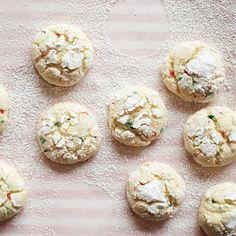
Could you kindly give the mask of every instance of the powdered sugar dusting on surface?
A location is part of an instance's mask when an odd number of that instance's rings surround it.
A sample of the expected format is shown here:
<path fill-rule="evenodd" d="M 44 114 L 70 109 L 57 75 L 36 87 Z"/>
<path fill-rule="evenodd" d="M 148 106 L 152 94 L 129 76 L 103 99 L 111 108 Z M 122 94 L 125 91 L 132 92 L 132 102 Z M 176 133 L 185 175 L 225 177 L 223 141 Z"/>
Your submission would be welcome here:
<path fill-rule="evenodd" d="M 173 235 L 202 235 L 196 223 L 197 212 L 201 197 L 208 187 L 217 183 L 235 179 L 235 164 L 221 169 L 205 169 L 198 166 L 188 157 L 183 148 L 182 133 L 183 126 L 189 115 L 206 105 L 193 105 L 184 101 L 167 91 L 160 78 L 160 67 L 170 47 L 181 41 L 194 39 L 203 40 L 216 46 L 223 55 L 227 79 L 231 84 L 235 84 L 236 73 L 234 37 L 233 3 L 235 8 L 235 1 L 223 0 L 200 0 L 196 1 L 178 0 L 163 0 L 169 23 L 169 34 L 163 40 L 162 46 L 155 50 L 149 56 L 137 55 L 136 57 L 119 52 L 114 46 L 108 35 L 107 22 L 114 6 L 118 0 L 69 0 L 10 0 L 1 2 L 0 9 L 1 20 L 0 25 L 0 82 L 7 87 L 11 98 L 10 117 L 7 127 L 0 137 L 0 152 L 1 160 L 15 164 L 23 174 L 29 190 L 29 201 L 24 211 L 10 221 L 2 224 L 0 232 L 5 235 L 31 235 L 33 231 L 39 235 L 78 235 L 78 232 L 85 235 L 158 235 L 166 236 Z M 96 157 L 81 165 L 68 166 L 60 166 L 45 159 L 40 153 L 36 138 L 36 125 L 39 115 L 50 106 L 56 103 L 67 101 L 78 102 L 86 106 L 97 115 L 103 138 L 101 149 Z M 41 28 L 54 23 L 67 23 L 78 24 L 95 45 L 95 55 L 93 68 L 79 84 L 71 88 L 59 88 L 48 84 L 37 75 L 30 57 L 30 46 L 34 36 Z M 139 84 L 156 89 L 163 98 L 169 111 L 169 123 L 160 140 L 146 148 L 127 147 L 114 141 L 109 134 L 106 119 L 106 105 L 116 90 L 130 84 Z M 185 180 L 187 187 L 186 201 L 174 218 L 163 223 L 147 223 L 132 214 L 125 199 L 125 186 L 128 173 L 145 161 L 160 161 L 172 165 Z M 225 105 L 235 110 L 235 88 L 224 88 L 214 105 Z M 144 9 L 149 0 L 142 5 L 142 1 L 136 0 Z"/>

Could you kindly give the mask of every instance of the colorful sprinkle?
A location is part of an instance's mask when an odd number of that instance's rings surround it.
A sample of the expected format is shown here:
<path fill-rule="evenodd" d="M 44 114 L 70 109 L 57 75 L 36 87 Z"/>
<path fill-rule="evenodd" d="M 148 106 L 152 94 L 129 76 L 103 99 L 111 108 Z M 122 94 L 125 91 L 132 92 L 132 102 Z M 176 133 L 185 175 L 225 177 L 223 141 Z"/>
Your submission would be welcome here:
<path fill-rule="evenodd" d="M 8 192 L 7 195 L 7 199 L 10 200 L 11 200 L 11 192 Z"/>
<path fill-rule="evenodd" d="M 54 126 L 59 127 L 61 127 L 61 123 L 60 122 L 56 122 L 55 121 Z"/>
<path fill-rule="evenodd" d="M 4 109 L 0 109 L 0 114 L 4 114 L 5 110 Z"/>
<path fill-rule="evenodd" d="M 133 129 L 133 123 L 128 121 L 127 123 L 126 121 L 126 125 L 130 128 Z"/>
<path fill-rule="evenodd" d="M 214 115 L 210 114 L 209 116 L 208 114 L 208 118 L 209 118 L 214 121 L 216 121 L 216 117 Z"/>
<path fill-rule="evenodd" d="M 170 77 L 174 77 L 174 71 L 172 70 L 169 71 Z"/>
<path fill-rule="evenodd" d="M 40 137 L 40 141 L 43 145 L 46 141 L 46 139 L 42 137 Z"/>

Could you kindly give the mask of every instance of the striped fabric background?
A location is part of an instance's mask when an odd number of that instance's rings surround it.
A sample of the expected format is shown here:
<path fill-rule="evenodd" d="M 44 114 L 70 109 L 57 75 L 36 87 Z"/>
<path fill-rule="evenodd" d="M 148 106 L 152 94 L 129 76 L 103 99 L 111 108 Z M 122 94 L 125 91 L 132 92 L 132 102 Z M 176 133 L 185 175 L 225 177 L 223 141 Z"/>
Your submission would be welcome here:
<path fill-rule="evenodd" d="M 56 236 L 105 236 L 109 235 L 122 236 L 180 236 L 200 236 L 204 235 L 197 225 L 197 213 L 200 200 L 206 189 L 213 184 L 236 179 L 235 163 L 220 170 L 203 169 L 196 165 L 186 154 L 183 148 L 182 129 L 187 117 L 204 106 L 185 103 L 166 90 L 160 78 L 160 67 L 170 46 L 180 41 L 195 39 L 205 40 L 217 46 L 223 55 L 229 86 L 222 89 L 218 99 L 212 104 L 225 105 L 236 110 L 235 85 L 236 80 L 235 47 L 235 22 L 236 0 L 74 0 L 0 0 L 0 83 L 7 87 L 11 100 L 10 118 L 6 129 L 0 136 L 0 160 L 16 166 L 24 177 L 29 195 L 29 200 L 23 211 L 12 219 L 0 224 L 0 235 L 7 236 Z M 60 166 L 45 159 L 39 150 L 35 135 L 35 129 L 38 118 L 42 111 L 54 104 L 63 101 L 76 101 L 87 106 L 97 116 L 103 137 L 102 147 L 98 154 L 86 163 L 72 166 Z M 60 88 L 49 85 L 39 77 L 33 66 L 30 55 L 30 48 L 33 37 L 45 25 L 63 22 L 79 25 L 93 41 L 96 52 L 93 67 L 81 83 L 71 88 Z M 163 98 L 169 111 L 169 125 L 160 140 L 145 148 L 132 148 L 121 145 L 114 141 L 109 134 L 106 121 L 106 105 L 116 90 L 128 84 L 141 84 L 157 90 Z M 171 165 L 182 175 L 186 182 L 187 188 L 186 200 L 180 210 L 173 219 L 162 223 L 147 223 L 135 216 L 128 207 L 125 196 L 125 185 L 129 172 L 142 163 L 151 160 L 157 160 Z"/>

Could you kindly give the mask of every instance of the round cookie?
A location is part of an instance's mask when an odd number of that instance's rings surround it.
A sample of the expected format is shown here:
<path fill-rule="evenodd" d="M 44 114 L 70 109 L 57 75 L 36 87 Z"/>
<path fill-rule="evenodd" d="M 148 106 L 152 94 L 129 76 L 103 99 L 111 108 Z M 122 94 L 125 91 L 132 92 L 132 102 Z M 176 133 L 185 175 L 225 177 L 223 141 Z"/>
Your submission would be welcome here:
<path fill-rule="evenodd" d="M 216 49 L 204 43 L 197 41 L 191 41 L 178 44 L 177 46 L 170 51 L 163 66 L 162 71 L 162 77 L 164 82 L 168 89 L 180 97 L 188 101 L 201 102 L 209 102 L 216 98 L 220 86 L 225 79 L 225 75 L 221 57 Z"/>
<path fill-rule="evenodd" d="M 4 86 L 0 85 L 0 133 L 2 132 L 5 127 L 8 116 L 9 102 L 8 94 Z"/>
<path fill-rule="evenodd" d="M 214 186 L 208 189 L 203 199 L 202 199 L 199 211 L 198 221 L 200 226 L 208 236 L 236 236 L 236 184 L 232 182 L 227 182 L 225 183 L 221 183 Z"/>
<path fill-rule="evenodd" d="M 236 158 L 236 113 L 230 109 L 226 107 L 220 106 L 212 106 L 198 111 L 191 116 L 187 121 L 184 128 L 184 141 L 186 150 L 191 154 L 196 162 L 205 167 L 215 167 L 227 165 L 234 161 Z"/>
<path fill-rule="evenodd" d="M 45 80 L 51 84 L 59 86 L 71 86 L 75 84 L 81 80 L 85 75 L 91 66 L 94 54 L 93 46 L 91 42 L 83 32 L 78 28 L 74 26 L 65 24 L 60 24 L 58 25 L 52 25 L 45 28 L 39 33 L 36 36 L 33 42 L 32 49 L 32 55 L 33 61 L 39 73 Z"/>
<path fill-rule="evenodd" d="M 113 137 L 120 142 L 127 145 L 134 146 L 145 146 L 149 145 L 152 141 L 157 139 L 160 136 L 167 124 L 167 110 L 164 103 L 158 93 L 158 92 L 143 86 L 128 86 L 123 89 L 119 91 L 111 102 L 109 106 L 108 122 L 110 131 Z"/>
<path fill-rule="evenodd" d="M 0 163 L 0 221 L 3 221 L 12 217 L 18 213 L 22 208 L 26 202 L 27 198 L 27 194 L 25 189 L 24 182 L 22 178 L 13 167 L 6 165 L 8 164 Z"/>
<path fill-rule="evenodd" d="M 185 185 L 184 181 L 181 176 L 177 174 L 175 170 L 169 166 L 165 164 L 156 162 L 147 162 L 130 174 L 128 181 L 127 188 L 127 196 L 129 204 L 132 210 L 138 215 L 146 220 L 153 221 L 158 221 L 165 220 L 173 216 L 179 209 L 180 205 L 183 201 L 185 194 Z"/>
<path fill-rule="evenodd" d="M 82 106 L 76 103 L 60 103 L 55 105 L 44 112 L 38 123 L 37 134 L 38 141 L 42 152 L 50 159 L 55 162 L 63 164 L 71 164 L 84 161 L 88 159 L 96 153 L 100 147 L 100 143 L 101 139 L 97 122 L 94 116 L 90 113 Z"/>

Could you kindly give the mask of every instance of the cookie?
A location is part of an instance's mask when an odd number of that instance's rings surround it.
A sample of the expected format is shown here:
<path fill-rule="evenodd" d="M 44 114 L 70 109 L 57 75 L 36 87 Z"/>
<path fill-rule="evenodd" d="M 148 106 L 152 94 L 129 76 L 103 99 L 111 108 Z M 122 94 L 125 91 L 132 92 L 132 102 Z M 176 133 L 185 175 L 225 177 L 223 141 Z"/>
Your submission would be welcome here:
<path fill-rule="evenodd" d="M 32 55 L 33 61 L 39 73 L 45 80 L 51 84 L 59 86 L 70 86 L 74 85 L 80 81 L 85 75 L 91 66 L 94 54 L 93 47 L 91 41 L 87 37 L 80 29 L 75 26 L 70 25 L 66 24 L 61 24 L 57 25 L 52 25 L 45 28 L 39 33 L 36 36 L 33 42 L 32 47 Z"/>
<path fill-rule="evenodd" d="M 229 164 L 233 162 L 236 158 L 236 113 L 230 109 L 226 107 L 220 106 L 212 106 L 200 110 L 193 114 L 187 121 L 184 128 L 184 141 L 186 150 L 192 155 L 195 161 L 204 167 L 215 167 L 224 166 Z"/>
<path fill-rule="evenodd" d="M 208 236 L 232 236 L 236 235 L 236 184 L 232 182 L 228 182 L 222 183 L 216 185 L 212 187 L 207 190 L 205 195 L 202 200 L 200 205 L 199 212 L 198 221 L 200 226 Z"/>
<path fill-rule="evenodd" d="M 25 188 L 24 182 L 22 178 L 13 167 L 3 163 L 0 163 L 0 221 L 3 221 L 12 217 L 18 213 L 22 208 L 25 204 L 27 199 L 27 194 Z"/>
<path fill-rule="evenodd" d="M 5 88 L 1 84 L 0 87 L 0 133 L 2 132 L 5 127 L 8 117 L 9 101 L 8 94 Z"/>
<path fill-rule="evenodd" d="M 188 42 L 180 43 L 170 51 L 163 66 L 162 71 L 162 76 L 164 83 L 168 89 L 177 95 L 185 100 L 189 101 L 198 102 L 210 102 L 216 98 L 220 87 L 225 79 L 225 75 L 224 68 L 222 62 L 221 57 L 217 50 L 210 46 L 204 43 L 197 41 Z"/>
<path fill-rule="evenodd" d="M 165 128 L 167 124 L 167 110 L 165 105 L 163 101 L 157 92 L 149 88 L 142 86 L 127 86 L 119 91 L 109 105 L 108 120 L 109 128 L 112 135 L 115 139 L 124 144 L 132 146 L 145 146 L 149 145 L 152 141 L 158 139 L 161 134 Z"/>
<path fill-rule="evenodd" d="M 127 188 L 127 197 L 129 204 L 131 208 L 135 213 L 141 217 L 146 220 L 153 221 L 158 221 L 165 220 L 173 216 L 178 210 L 180 206 L 184 199 L 185 193 L 185 185 L 184 181 L 180 175 L 171 167 L 165 164 L 156 162 L 147 162 L 130 174 L 128 181 Z"/>
<path fill-rule="evenodd" d="M 73 164 L 78 162 L 82 162 L 88 159 L 92 156 L 95 155 L 99 148 L 101 139 L 99 130 L 97 122 L 94 116 L 84 107 L 76 103 L 68 103 L 60 103 L 55 105 L 44 112 L 38 123 L 37 134 L 38 142 L 42 151 L 46 157 L 55 162 L 63 164 Z"/>

